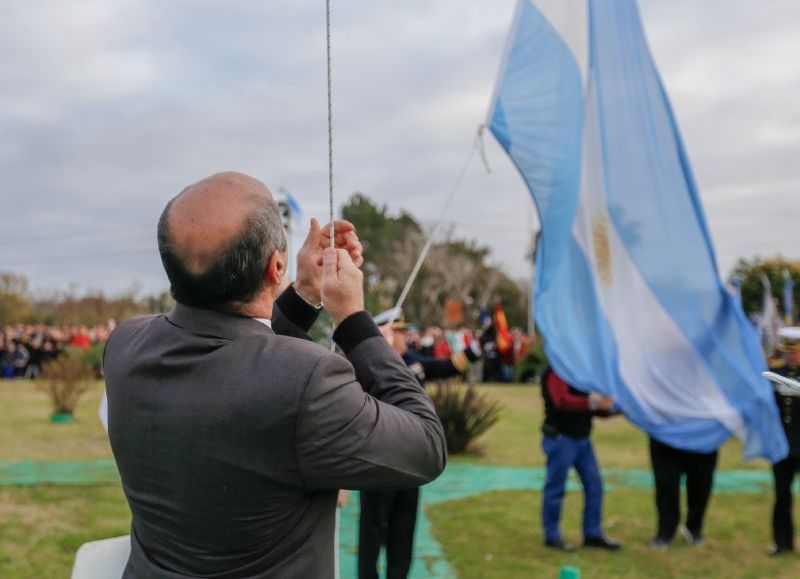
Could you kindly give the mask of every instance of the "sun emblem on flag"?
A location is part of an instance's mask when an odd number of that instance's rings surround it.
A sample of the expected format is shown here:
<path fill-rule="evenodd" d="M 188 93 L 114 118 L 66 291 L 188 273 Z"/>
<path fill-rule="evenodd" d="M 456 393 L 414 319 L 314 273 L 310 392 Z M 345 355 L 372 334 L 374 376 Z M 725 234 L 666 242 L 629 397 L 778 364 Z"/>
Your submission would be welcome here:
<path fill-rule="evenodd" d="M 592 233 L 594 248 L 595 264 L 598 278 L 606 285 L 611 285 L 613 279 L 611 263 L 611 253 L 609 237 L 609 221 L 607 215 L 603 215 L 600 220 L 596 222 Z"/>

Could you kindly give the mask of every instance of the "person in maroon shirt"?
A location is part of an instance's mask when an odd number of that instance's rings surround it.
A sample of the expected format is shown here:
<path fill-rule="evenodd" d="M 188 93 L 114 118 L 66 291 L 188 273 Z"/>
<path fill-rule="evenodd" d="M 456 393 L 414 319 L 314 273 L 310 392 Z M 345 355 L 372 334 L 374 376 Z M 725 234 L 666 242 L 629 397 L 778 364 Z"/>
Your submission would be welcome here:
<path fill-rule="evenodd" d="M 580 477 L 585 497 L 583 519 L 584 546 L 618 551 L 620 543 L 606 537 L 601 527 L 603 483 L 590 438 L 593 416 L 609 416 L 615 413 L 613 399 L 594 395 L 589 395 L 570 386 L 549 367 L 542 375 L 542 390 L 545 406 L 542 447 L 547 457 L 547 473 L 542 502 L 542 522 L 545 534 L 545 546 L 564 551 L 574 551 L 574 546 L 562 539 L 559 526 L 567 478 L 570 468 L 574 467 Z"/>

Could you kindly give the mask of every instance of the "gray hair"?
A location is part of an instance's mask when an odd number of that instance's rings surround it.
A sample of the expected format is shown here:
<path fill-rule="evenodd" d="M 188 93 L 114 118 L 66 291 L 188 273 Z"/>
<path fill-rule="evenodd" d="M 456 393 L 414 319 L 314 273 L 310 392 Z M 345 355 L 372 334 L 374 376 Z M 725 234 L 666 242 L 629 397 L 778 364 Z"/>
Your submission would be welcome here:
<path fill-rule="evenodd" d="M 287 252 L 287 240 L 277 205 L 273 200 L 262 197 L 254 198 L 254 209 L 245 221 L 242 231 L 220 253 L 219 257 L 202 274 L 194 274 L 188 271 L 175 248 L 168 229 L 168 216 L 171 206 L 179 195 L 167 204 L 158 222 L 158 246 L 164 268 L 171 285 L 170 290 L 175 301 L 188 306 L 211 309 L 229 309 L 235 305 L 250 302 L 262 288 L 265 270 L 270 258 L 275 251 Z"/>

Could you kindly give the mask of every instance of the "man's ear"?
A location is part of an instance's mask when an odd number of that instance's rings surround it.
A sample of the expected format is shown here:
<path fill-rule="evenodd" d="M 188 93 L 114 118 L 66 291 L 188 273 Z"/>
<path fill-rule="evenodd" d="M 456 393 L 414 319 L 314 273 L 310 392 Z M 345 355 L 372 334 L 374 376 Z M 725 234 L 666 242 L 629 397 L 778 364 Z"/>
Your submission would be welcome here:
<path fill-rule="evenodd" d="M 280 286 L 283 281 L 286 274 L 287 258 L 282 252 L 276 250 L 270 258 L 267 265 L 266 276 L 268 281 L 275 286 Z"/>

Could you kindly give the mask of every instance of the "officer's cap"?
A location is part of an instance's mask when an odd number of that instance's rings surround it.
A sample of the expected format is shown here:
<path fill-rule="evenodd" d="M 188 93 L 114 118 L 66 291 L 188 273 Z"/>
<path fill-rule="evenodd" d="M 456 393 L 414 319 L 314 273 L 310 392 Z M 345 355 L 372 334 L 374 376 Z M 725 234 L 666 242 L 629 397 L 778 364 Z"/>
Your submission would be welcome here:
<path fill-rule="evenodd" d="M 406 324 L 402 310 L 399 308 L 393 308 L 376 315 L 373 319 L 376 325 L 381 326 L 393 322 L 393 329 L 400 331 L 406 330 L 409 326 Z"/>
<path fill-rule="evenodd" d="M 787 327 L 779 329 L 778 336 L 777 349 L 782 352 L 787 352 L 800 351 L 800 327 Z"/>

